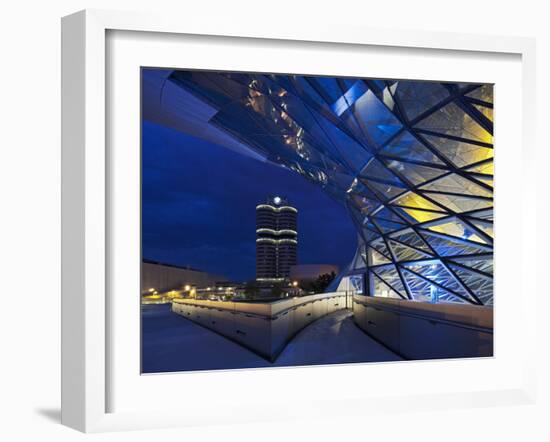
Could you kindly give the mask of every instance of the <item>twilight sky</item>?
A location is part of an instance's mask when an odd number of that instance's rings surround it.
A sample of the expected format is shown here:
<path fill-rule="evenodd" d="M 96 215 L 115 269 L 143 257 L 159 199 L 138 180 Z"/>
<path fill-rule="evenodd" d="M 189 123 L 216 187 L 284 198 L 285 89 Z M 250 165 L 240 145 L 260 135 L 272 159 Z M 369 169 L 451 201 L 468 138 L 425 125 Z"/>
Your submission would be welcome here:
<path fill-rule="evenodd" d="M 256 160 L 227 149 L 144 119 L 142 123 L 142 163 L 143 167 L 142 198 L 142 249 L 144 258 L 177 265 L 186 265 L 202 270 L 225 276 L 234 281 L 242 281 L 255 278 L 255 206 L 269 195 L 285 195 L 298 210 L 298 264 L 320 263 L 337 264 L 342 268 L 352 259 L 356 246 L 355 229 L 344 207 L 333 200 L 318 187 L 295 173 L 276 165 Z M 145 81 L 143 87 L 148 87 Z"/>

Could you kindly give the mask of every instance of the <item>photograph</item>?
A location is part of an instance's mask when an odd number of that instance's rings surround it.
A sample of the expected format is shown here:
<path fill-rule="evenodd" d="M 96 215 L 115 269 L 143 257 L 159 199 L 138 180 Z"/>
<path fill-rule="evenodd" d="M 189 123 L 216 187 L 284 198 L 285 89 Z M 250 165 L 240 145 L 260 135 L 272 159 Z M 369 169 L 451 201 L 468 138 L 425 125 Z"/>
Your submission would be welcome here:
<path fill-rule="evenodd" d="M 141 292 L 139 296 L 141 308 L 141 374 L 367 363 L 403 363 L 414 360 L 493 357 L 493 310 L 496 304 L 493 288 L 493 101 L 493 85 L 404 79 L 361 78 L 307 74 L 193 70 L 143 66 L 141 72 Z"/>

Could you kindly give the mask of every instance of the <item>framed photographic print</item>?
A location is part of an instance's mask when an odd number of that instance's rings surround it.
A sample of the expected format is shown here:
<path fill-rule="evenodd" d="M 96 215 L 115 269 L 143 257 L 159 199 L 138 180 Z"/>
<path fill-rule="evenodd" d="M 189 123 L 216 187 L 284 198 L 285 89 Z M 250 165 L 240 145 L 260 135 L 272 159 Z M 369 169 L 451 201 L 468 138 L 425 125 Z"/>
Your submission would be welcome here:
<path fill-rule="evenodd" d="M 533 97 L 531 40 L 334 28 L 329 37 L 313 26 L 287 32 L 228 24 L 226 30 L 198 20 L 193 23 L 135 14 L 87 11 L 63 19 L 63 423 L 84 431 L 203 424 L 214 417 L 219 422 L 242 422 L 317 413 L 351 413 L 404 409 L 423 403 L 435 408 L 530 400 L 533 378 L 529 344 L 534 324 L 518 311 L 533 312 L 534 282 L 523 266 L 534 234 L 523 221 L 535 216 L 535 193 L 515 184 L 532 160 L 530 101 Z"/>

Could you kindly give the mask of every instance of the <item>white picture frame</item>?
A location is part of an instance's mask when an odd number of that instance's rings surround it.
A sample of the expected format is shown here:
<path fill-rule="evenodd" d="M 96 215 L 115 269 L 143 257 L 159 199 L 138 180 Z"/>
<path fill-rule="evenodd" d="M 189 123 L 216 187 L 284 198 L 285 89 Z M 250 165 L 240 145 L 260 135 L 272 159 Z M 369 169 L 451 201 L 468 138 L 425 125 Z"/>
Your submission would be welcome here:
<path fill-rule="evenodd" d="M 535 65 L 535 45 L 532 39 L 399 30 L 391 31 L 312 23 L 298 27 L 283 28 L 261 22 L 231 20 L 226 23 L 212 22 L 205 18 L 157 16 L 150 14 L 87 10 L 63 18 L 62 25 L 62 279 L 62 424 L 86 432 L 208 424 L 214 417 L 204 415 L 203 409 L 197 407 L 196 413 L 183 413 L 158 405 L 154 411 L 110 411 L 108 395 L 113 386 L 108 375 L 111 359 L 108 330 L 112 320 L 108 299 L 109 276 L 108 256 L 111 231 L 107 223 L 112 201 L 109 192 L 107 120 L 109 116 L 107 95 L 109 91 L 107 72 L 108 63 L 107 36 L 109 32 L 137 32 L 168 36 L 214 36 L 225 38 L 269 40 L 285 46 L 303 42 L 388 48 L 399 48 L 403 51 L 425 49 L 434 52 L 467 52 L 477 54 L 510 54 L 521 58 L 521 147 L 522 173 L 525 177 L 534 166 L 536 154 L 534 139 Z M 329 414 L 330 402 L 338 403 L 339 413 L 366 413 L 383 410 L 405 410 L 413 407 L 426 409 L 464 407 L 471 404 L 526 403 L 533 401 L 535 390 L 535 323 L 530 319 L 536 316 L 536 280 L 524 277 L 518 302 L 524 314 L 516 319 L 521 325 L 525 348 L 521 371 L 511 384 L 460 393 L 432 392 L 426 395 L 388 394 L 374 403 L 353 398 L 329 396 L 327 400 L 311 399 L 316 415 Z M 244 422 L 293 416 L 291 407 L 287 410 L 277 407 L 254 410 L 253 397 L 246 397 L 240 405 L 249 412 L 242 416 L 215 416 L 218 421 Z M 536 219 L 536 193 L 522 188 L 522 220 Z M 534 250 L 536 241 L 526 239 L 535 235 L 524 222 L 521 228 L 522 244 L 519 252 L 522 263 Z M 210 374 L 203 373 L 200 380 L 219 382 L 227 373 Z M 260 387 L 263 377 L 254 374 L 254 381 Z M 340 370 L 353 370 L 356 375 L 365 365 Z M 286 378 L 292 377 L 292 370 L 284 370 Z M 521 272 L 527 272 L 526 266 L 521 266 Z"/>

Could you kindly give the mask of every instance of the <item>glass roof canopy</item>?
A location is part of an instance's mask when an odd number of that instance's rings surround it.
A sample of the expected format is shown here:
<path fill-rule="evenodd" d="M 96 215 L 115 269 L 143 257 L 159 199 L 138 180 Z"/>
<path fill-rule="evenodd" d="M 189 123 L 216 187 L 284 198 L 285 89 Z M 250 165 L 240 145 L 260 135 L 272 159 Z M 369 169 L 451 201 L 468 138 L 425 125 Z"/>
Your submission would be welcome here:
<path fill-rule="evenodd" d="M 168 79 L 170 83 L 194 95 L 215 110 L 208 122 L 266 159 L 284 166 L 321 186 L 328 193 L 346 206 L 358 230 L 359 246 L 356 256 L 346 271 L 350 274 L 366 273 L 368 295 L 428 302 L 443 302 L 493 305 L 493 85 L 239 73 L 187 71 L 174 71 Z"/>

